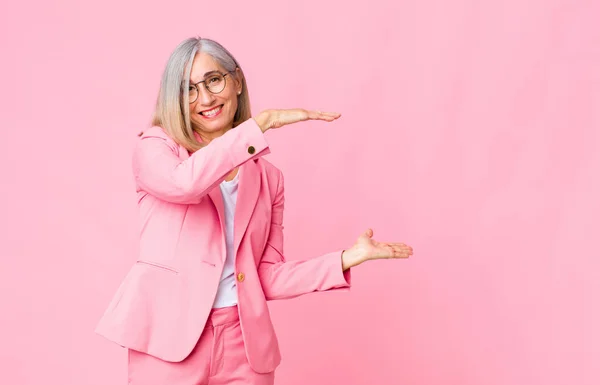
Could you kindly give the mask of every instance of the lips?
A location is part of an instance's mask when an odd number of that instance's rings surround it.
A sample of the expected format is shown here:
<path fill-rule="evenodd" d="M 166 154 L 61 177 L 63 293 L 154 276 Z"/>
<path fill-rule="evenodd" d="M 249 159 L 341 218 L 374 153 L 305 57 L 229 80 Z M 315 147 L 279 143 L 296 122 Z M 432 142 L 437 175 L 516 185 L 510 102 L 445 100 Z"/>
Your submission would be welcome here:
<path fill-rule="evenodd" d="M 201 111 L 200 114 L 204 117 L 209 118 L 219 115 L 222 110 L 223 105 L 219 105 L 219 106 L 213 108 L 209 110 Z"/>

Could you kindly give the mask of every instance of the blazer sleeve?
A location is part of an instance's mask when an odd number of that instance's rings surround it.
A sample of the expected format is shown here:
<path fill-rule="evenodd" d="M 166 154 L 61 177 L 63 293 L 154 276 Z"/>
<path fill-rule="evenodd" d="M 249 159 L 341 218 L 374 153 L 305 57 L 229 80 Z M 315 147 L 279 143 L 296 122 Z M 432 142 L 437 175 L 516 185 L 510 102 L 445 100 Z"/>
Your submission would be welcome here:
<path fill-rule="evenodd" d="M 217 138 L 213 139 L 208 145 L 193 153 L 189 158 L 182 161 L 177 154 L 177 145 L 165 136 L 147 133 L 142 136 L 135 147 L 132 160 L 133 174 L 139 188 L 152 195 L 165 201 L 184 204 L 199 203 L 204 196 L 223 180 L 232 170 L 245 162 L 270 153 L 270 149 L 262 131 L 255 120 L 251 118 Z"/>
<path fill-rule="evenodd" d="M 286 261 L 283 251 L 283 244 L 284 238 L 283 234 L 284 186 L 283 175 L 280 171 L 280 176 L 277 191 L 272 210 L 272 221 L 266 247 L 258 267 L 258 273 L 266 300 L 285 299 L 293 298 L 310 292 L 336 290 L 349 290 L 351 283 L 351 275 L 350 268 L 343 272 L 341 258 L 342 250 L 332 252 L 310 259 L 295 261 Z"/>

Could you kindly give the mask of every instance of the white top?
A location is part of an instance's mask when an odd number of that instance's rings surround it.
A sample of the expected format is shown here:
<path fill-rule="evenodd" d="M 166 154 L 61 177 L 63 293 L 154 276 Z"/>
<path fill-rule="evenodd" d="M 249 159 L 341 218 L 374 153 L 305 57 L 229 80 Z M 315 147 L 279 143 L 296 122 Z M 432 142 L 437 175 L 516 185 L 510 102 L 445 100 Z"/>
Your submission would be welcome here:
<path fill-rule="evenodd" d="M 238 299 L 236 286 L 235 269 L 235 257 L 233 254 L 233 234 L 234 216 L 237 198 L 239 176 L 241 168 L 240 167 L 234 178 L 230 181 L 222 181 L 219 186 L 223 197 L 225 221 L 226 259 L 222 273 L 216 297 L 212 308 L 219 308 L 233 306 L 237 304 Z"/>

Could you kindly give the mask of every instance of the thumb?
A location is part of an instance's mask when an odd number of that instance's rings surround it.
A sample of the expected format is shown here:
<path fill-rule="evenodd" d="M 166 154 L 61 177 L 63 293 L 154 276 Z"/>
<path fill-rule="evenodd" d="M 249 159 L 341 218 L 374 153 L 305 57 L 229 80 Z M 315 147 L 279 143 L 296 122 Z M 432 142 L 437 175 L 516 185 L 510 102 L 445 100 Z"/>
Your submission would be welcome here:
<path fill-rule="evenodd" d="M 369 228 L 362 234 L 365 236 L 369 238 L 371 238 L 373 235 L 373 230 L 370 228 Z"/>

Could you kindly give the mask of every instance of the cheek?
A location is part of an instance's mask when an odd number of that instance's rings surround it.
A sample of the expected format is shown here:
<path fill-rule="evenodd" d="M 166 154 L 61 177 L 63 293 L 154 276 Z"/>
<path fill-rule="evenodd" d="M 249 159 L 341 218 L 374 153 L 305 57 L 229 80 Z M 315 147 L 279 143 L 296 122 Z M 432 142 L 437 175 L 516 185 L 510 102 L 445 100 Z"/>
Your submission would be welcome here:
<path fill-rule="evenodd" d="M 230 108 L 229 107 L 230 112 L 232 115 L 236 112 L 238 105 L 237 94 L 236 97 L 233 98 L 229 100 L 229 104 Z"/>
<path fill-rule="evenodd" d="M 231 104 L 233 112 L 237 111 L 238 103 L 237 99 L 235 100 L 233 100 Z"/>

